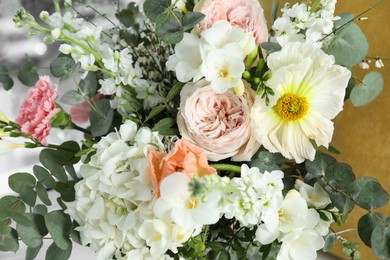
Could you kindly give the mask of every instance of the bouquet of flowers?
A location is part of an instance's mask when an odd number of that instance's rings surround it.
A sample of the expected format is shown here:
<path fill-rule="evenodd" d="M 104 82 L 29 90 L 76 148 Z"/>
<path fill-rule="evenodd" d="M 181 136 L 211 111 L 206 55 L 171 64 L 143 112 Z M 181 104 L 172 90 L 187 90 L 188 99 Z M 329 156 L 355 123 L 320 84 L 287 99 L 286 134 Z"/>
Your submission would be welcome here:
<path fill-rule="evenodd" d="M 125 6 L 119 1 L 109 7 L 116 14 L 113 18 L 82 1 L 54 0 L 55 13 L 41 12 L 38 20 L 21 8 L 14 18 L 15 26 L 29 29 L 31 35 L 40 35 L 45 43 L 59 43 L 59 54 L 50 64 L 50 76 L 39 76 L 31 59 L 19 69 L 18 78 L 25 85 L 32 86 L 14 122 L 0 113 L 0 152 L 20 147 L 41 149 L 38 164 L 33 167 L 32 173 L 15 173 L 9 177 L 9 187 L 17 194 L 1 197 L 0 202 L 0 251 L 18 251 L 19 240 L 27 245 L 26 259 L 34 259 L 42 247 L 44 237 L 54 240 L 46 252 L 46 259 L 68 259 L 74 242 L 89 247 L 103 259 L 316 259 L 318 250 L 328 251 L 339 239 L 346 255 L 354 259 L 360 259 L 357 243 L 348 241 L 330 227 L 333 222 L 341 226 L 355 205 L 367 211 L 361 218 L 357 229 L 362 240 L 380 258 L 389 258 L 390 229 L 388 217 L 373 211 L 389 203 L 388 194 L 375 179 L 367 177 L 357 179 L 349 166 L 334 159 L 330 153 L 336 150 L 329 145 L 333 134 L 333 119 L 341 112 L 345 100 L 350 99 L 355 106 L 365 105 L 379 95 L 383 87 L 383 78 L 379 72 L 369 72 L 361 81 L 352 76 L 351 68 L 356 65 L 367 67 L 368 44 L 365 35 L 354 22 L 366 13 L 334 15 L 336 0 L 319 0 L 284 5 L 278 18 L 278 1 L 273 1 L 270 31 L 258 0 L 149 0 L 127 1 Z M 49 143 L 46 139 L 52 128 L 80 130 L 85 138 L 80 142 L 70 140 L 61 144 Z M 7 90 L 14 84 L 6 66 L 0 65 L 0 81 Z M 104 29 L 81 11 L 86 7 L 94 10 L 96 16 L 107 20 Z M 73 84 L 74 88 L 59 98 L 57 90 L 62 84 Z M 57 194 L 58 209 L 52 210 L 48 192 Z M 382 68 L 383 62 L 376 57 L 375 65 Z"/>

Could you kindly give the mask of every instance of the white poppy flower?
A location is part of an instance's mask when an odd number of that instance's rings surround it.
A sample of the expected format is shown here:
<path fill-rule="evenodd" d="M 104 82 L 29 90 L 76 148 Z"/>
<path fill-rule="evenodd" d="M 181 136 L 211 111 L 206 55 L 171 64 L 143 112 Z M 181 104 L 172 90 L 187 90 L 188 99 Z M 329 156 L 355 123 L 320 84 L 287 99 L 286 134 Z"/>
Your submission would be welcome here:
<path fill-rule="evenodd" d="M 311 142 L 315 142 L 317 146 L 323 145 L 327 147 L 331 140 L 333 132 L 333 124 L 332 120 L 342 109 L 346 88 L 352 73 L 347 69 L 334 64 L 334 57 L 326 54 L 320 49 L 309 43 L 287 43 L 281 51 L 273 53 L 268 57 L 267 63 L 273 77 L 265 83 L 276 92 L 268 107 L 261 97 L 257 95 L 252 112 L 252 116 L 255 134 L 258 141 L 263 144 L 265 148 L 272 152 L 281 152 L 285 158 L 295 159 L 299 164 L 306 159 L 313 160 L 316 151 Z"/>

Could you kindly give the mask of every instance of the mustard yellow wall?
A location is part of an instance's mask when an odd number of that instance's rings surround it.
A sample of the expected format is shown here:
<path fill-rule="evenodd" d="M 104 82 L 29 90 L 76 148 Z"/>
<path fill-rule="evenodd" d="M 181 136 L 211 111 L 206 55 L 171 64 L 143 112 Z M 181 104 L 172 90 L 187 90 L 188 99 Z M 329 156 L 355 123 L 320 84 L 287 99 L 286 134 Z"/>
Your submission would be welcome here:
<path fill-rule="evenodd" d="M 345 103 L 344 109 L 335 120 L 335 130 L 333 139 L 331 144 L 342 152 L 336 158 L 340 161 L 344 162 L 352 166 L 357 177 L 368 176 L 372 176 L 379 180 L 388 192 L 390 192 L 390 62 L 385 63 L 385 67 L 378 70 L 383 74 L 385 82 L 384 90 L 378 98 L 366 106 L 357 108 L 352 106 L 349 100 Z M 365 33 L 370 42 L 369 56 L 379 56 L 390 59 L 390 0 L 385 0 L 382 4 L 365 15 L 370 19 L 357 22 Z M 344 12 L 351 12 L 355 14 L 359 14 L 380 0 L 339 0 L 337 5 L 336 14 Z M 364 245 L 360 240 L 356 231 L 343 234 L 344 237 L 352 241 L 360 242 L 363 259 L 378 259 L 372 255 L 371 250 Z M 349 217 L 349 224 L 343 227 L 356 227 L 358 220 L 366 211 L 355 209 Z M 268 19 L 272 0 L 260 0 Z M 356 68 L 353 73 L 357 77 L 361 79 L 367 71 Z M 390 217 L 390 206 L 388 205 L 377 211 L 379 211 Z M 340 245 L 331 252 L 345 259 L 342 255 Z M 287 2 L 280 0 L 281 5 Z"/>

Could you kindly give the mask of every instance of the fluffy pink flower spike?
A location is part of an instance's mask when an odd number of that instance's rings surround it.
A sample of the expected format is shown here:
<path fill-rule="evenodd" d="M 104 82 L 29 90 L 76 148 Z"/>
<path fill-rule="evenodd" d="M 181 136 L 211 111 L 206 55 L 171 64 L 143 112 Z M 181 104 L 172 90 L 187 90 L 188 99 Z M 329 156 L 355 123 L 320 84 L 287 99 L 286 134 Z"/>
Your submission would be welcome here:
<path fill-rule="evenodd" d="M 35 88 L 30 89 L 27 97 L 23 102 L 20 108 L 19 114 L 16 119 L 16 123 L 20 125 L 22 132 L 31 136 L 44 145 L 47 145 L 46 137 L 49 135 L 51 128 L 50 121 L 61 109 L 57 108 L 55 102 L 58 96 L 56 85 L 52 88 L 49 76 L 41 76 L 35 86 Z"/>

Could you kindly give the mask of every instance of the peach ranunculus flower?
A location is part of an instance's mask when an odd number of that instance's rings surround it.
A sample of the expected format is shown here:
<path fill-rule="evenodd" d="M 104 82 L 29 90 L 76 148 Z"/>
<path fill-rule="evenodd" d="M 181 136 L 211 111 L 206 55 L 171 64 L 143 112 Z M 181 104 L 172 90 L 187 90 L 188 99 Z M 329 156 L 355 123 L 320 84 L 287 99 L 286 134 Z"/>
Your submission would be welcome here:
<path fill-rule="evenodd" d="M 244 93 L 239 97 L 230 90 L 224 93 L 217 93 L 211 89 L 210 83 L 205 80 L 201 80 L 195 83 L 187 83 L 183 88 L 181 92 L 181 101 L 177 121 L 182 138 L 197 146 L 203 150 L 210 161 L 217 161 L 231 157 L 233 161 L 249 161 L 255 152 L 259 149 L 260 145 L 255 139 L 251 123 L 251 117 L 250 113 L 254 102 L 255 92 L 250 88 L 249 84 L 243 81 L 244 85 Z"/>
<path fill-rule="evenodd" d="M 176 172 L 181 172 L 192 178 L 193 176 L 202 177 L 206 175 L 216 174 L 216 170 L 208 165 L 207 157 L 205 155 L 202 150 L 184 140 L 178 140 L 175 144 L 174 149 L 167 154 L 163 152 L 159 152 L 152 148 L 149 149 L 147 156 L 151 172 L 151 180 L 156 192 L 156 198 L 160 197 L 160 185 L 163 179 Z"/>
<path fill-rule="evenodd" d="M 45 138 L 49 135 L 51 128 L 50 121 L 61 109 L 56 107 L 55 101 L 58 96 L 56 85 L 52 88 L 49 76 L 41 76 L 37 82 L 34 88 L 30 89 L 27 97 L 23 102 L 20 108 L 19 114 L 15 121 L 21 128 L 22 132 L 31 136 L 44 145 L 48 145 Z"/>
<path fill-rule="evenodd" d="M 210 27 L 217 21 L 222 20 L 226 20 L 234 27 L 239 27 L 243 29 L 247 32 L 252 32 L 257 44 L 263 43 L 268 41 L 268 31 L 263 9 L 260 5 L 258 0 L 202 0 L 195 6 L 194 11 L 199 11 L 207 16 L 199 23 L 200 32 Z"/>

